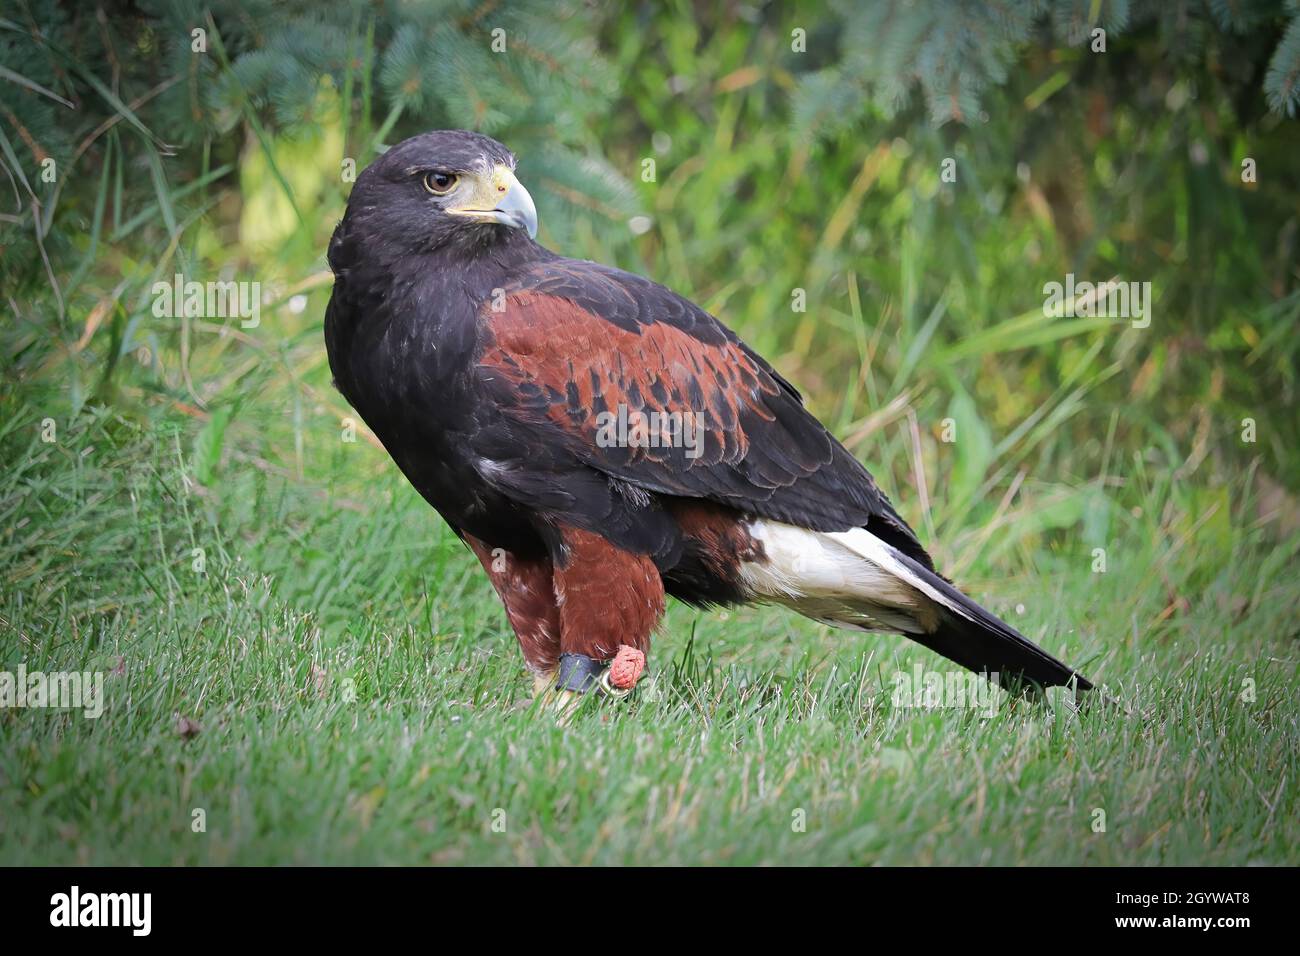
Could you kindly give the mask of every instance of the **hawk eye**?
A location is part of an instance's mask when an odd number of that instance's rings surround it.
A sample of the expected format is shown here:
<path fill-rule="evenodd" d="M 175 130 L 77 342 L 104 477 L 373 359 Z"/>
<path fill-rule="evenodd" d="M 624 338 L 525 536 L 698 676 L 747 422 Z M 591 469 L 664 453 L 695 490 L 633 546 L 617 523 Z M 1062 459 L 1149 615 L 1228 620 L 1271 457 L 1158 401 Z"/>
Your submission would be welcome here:
<path fill-rule="evenodd" d="M 452 173 L 435 171 L 424 174 L 423 181 L 424 186 L 429 193 L 436 195 L 445 195 L 458 183 L 458 176 Z"/>

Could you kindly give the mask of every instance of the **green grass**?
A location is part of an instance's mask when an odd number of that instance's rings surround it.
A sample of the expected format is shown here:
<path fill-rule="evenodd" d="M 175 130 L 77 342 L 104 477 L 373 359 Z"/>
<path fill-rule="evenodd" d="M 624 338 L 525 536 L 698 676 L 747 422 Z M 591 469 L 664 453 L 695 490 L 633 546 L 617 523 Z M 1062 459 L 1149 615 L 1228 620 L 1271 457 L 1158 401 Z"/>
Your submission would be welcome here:
<path fill-rule="evenodd" d="M 1188 545 L 1175 485 L 1145 487 L 1141 513 L 1115 536 L 1108 573 L 1092 574 L 1088 560 L 1044 547 L 1029 566 L 977 561 L 964 580 L 979 597 L 1111 688 L 1125 708 L 1091 707 L 1082 712 L 1001 703 L 994 712 L 907 709 L 892 703 L 893 673 L 944 662 L 898 638 L 831 631 L 772 608 L 699 614 L 675 605 L 653 647 L 654 691 L 623 705 L 591 705 L 565 728 L 534 706 L 513 639 L 479 566 L 373 447 L 360 443 L 326 457 L 320 481 L 287 480 L 243 458 L 237 434 L 209 487 L 183 479 L 197 427 L 177 415 L 148 428 L 101 409 L 85 411 L 49 444 L 40 441 L 41 411 L 10 390 L 0 403 L 6 469 L 0 491 L 0 669 L 104 670 L 107 703 L 100 719 L 42 708 L 0 710 L 0 864 L 365 863 L 784 863 L 1295 864 L 1300 858 L 1296 545 L 1272 546 L 1246 521 L 1233 521 L 1221 552 Z M 384 476 L 337 492 L 362 465 Z M 206 811 L 206 832 L 192 832 L 194 810 Z M 205 572 L 193 571 L 193 548 L 204 548 Z M 198 723 L 198 734 L 181 734 L 180 718 Z M 1105 810 L 1105 832 L 1094 832 L 1095 810 Z"/>

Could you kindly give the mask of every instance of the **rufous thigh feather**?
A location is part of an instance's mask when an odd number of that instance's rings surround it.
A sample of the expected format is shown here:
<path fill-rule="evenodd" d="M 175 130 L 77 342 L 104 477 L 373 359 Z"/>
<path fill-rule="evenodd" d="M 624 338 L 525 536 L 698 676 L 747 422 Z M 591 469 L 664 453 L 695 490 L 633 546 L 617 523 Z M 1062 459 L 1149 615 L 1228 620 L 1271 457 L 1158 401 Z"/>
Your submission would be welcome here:
<path fill-rule="evenodd" d="M 621 550 L 599 535 L 573 528 L 563 528 L 562 536 L 567 558 L 555 567 L 553 576 L 560 618 L 560 641 L 562 652 L 583 654 L 601 661 L 612 659 L 622 643 L 644 652 L 648 651 L 650 635 L 664 612 L 664 588 L 660 574 L 649 557 Z"/>
<path fill-rule="evenodd" d="M 466 534 L 464 538 L 483 565 L 506 610 L 507 616 L 516 634 L 527 665 L 538 675 L 549 676 L 557 667 L 560 651 L 561 619 L 557 601 L 551 561 L 547 557 L 525 560 L 501 549 L 493 549 L 480 540 Z"/>

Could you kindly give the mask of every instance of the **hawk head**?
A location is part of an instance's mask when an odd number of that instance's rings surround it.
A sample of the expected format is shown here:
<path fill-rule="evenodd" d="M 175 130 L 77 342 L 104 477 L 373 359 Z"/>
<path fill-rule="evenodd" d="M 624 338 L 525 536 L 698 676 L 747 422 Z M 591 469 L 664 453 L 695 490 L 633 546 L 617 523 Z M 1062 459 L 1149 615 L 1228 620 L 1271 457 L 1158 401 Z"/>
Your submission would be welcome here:
<path fill-rule="evenodd" d="M 447 246 L 486 246 L 523 230 L 531 240 L 537 233 L 537 214 L 531 195 L 514 176 L 515 156 L 499 142 L 481 134 L 460 130 L 440 130 L 417 135 L 391 147 L 360 174 L 348 202 L 348 216 L 362 218 L 382 227 L 382 234 L 411 248 L 427 251 Z"/>

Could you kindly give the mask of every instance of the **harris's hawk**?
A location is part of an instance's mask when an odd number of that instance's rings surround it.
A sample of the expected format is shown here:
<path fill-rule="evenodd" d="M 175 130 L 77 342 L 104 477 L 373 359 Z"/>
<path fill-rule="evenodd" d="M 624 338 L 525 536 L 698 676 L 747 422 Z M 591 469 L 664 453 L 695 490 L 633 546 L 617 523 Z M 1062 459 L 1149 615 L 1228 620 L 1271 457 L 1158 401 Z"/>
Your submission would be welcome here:
<path fill-rule="evenodd" d="M 937 573 L 923 546 L 864 468 L 805 408 L 797 390 L 723 324 L 693 303 L 646 279 L 597 263 L 564 258 L 535 243 L 536 213 L 531 197 L 514 175 L 515 157 L 500 143 L 470 131 L 432 131 L 389 148 L 359 176 L 327 253 L 336 280 L 324 322 L 334 381 L 414 486 L 479 557 L 500 597 L 538 686 L 580 692 L 599 686 L 614 693 L 635 683 L 668 594 L 697 607 L 773 601 L 834 625 L 904 634 L 968 669 L 1043 686 L 1090 683 L 953 587 Z"/>

